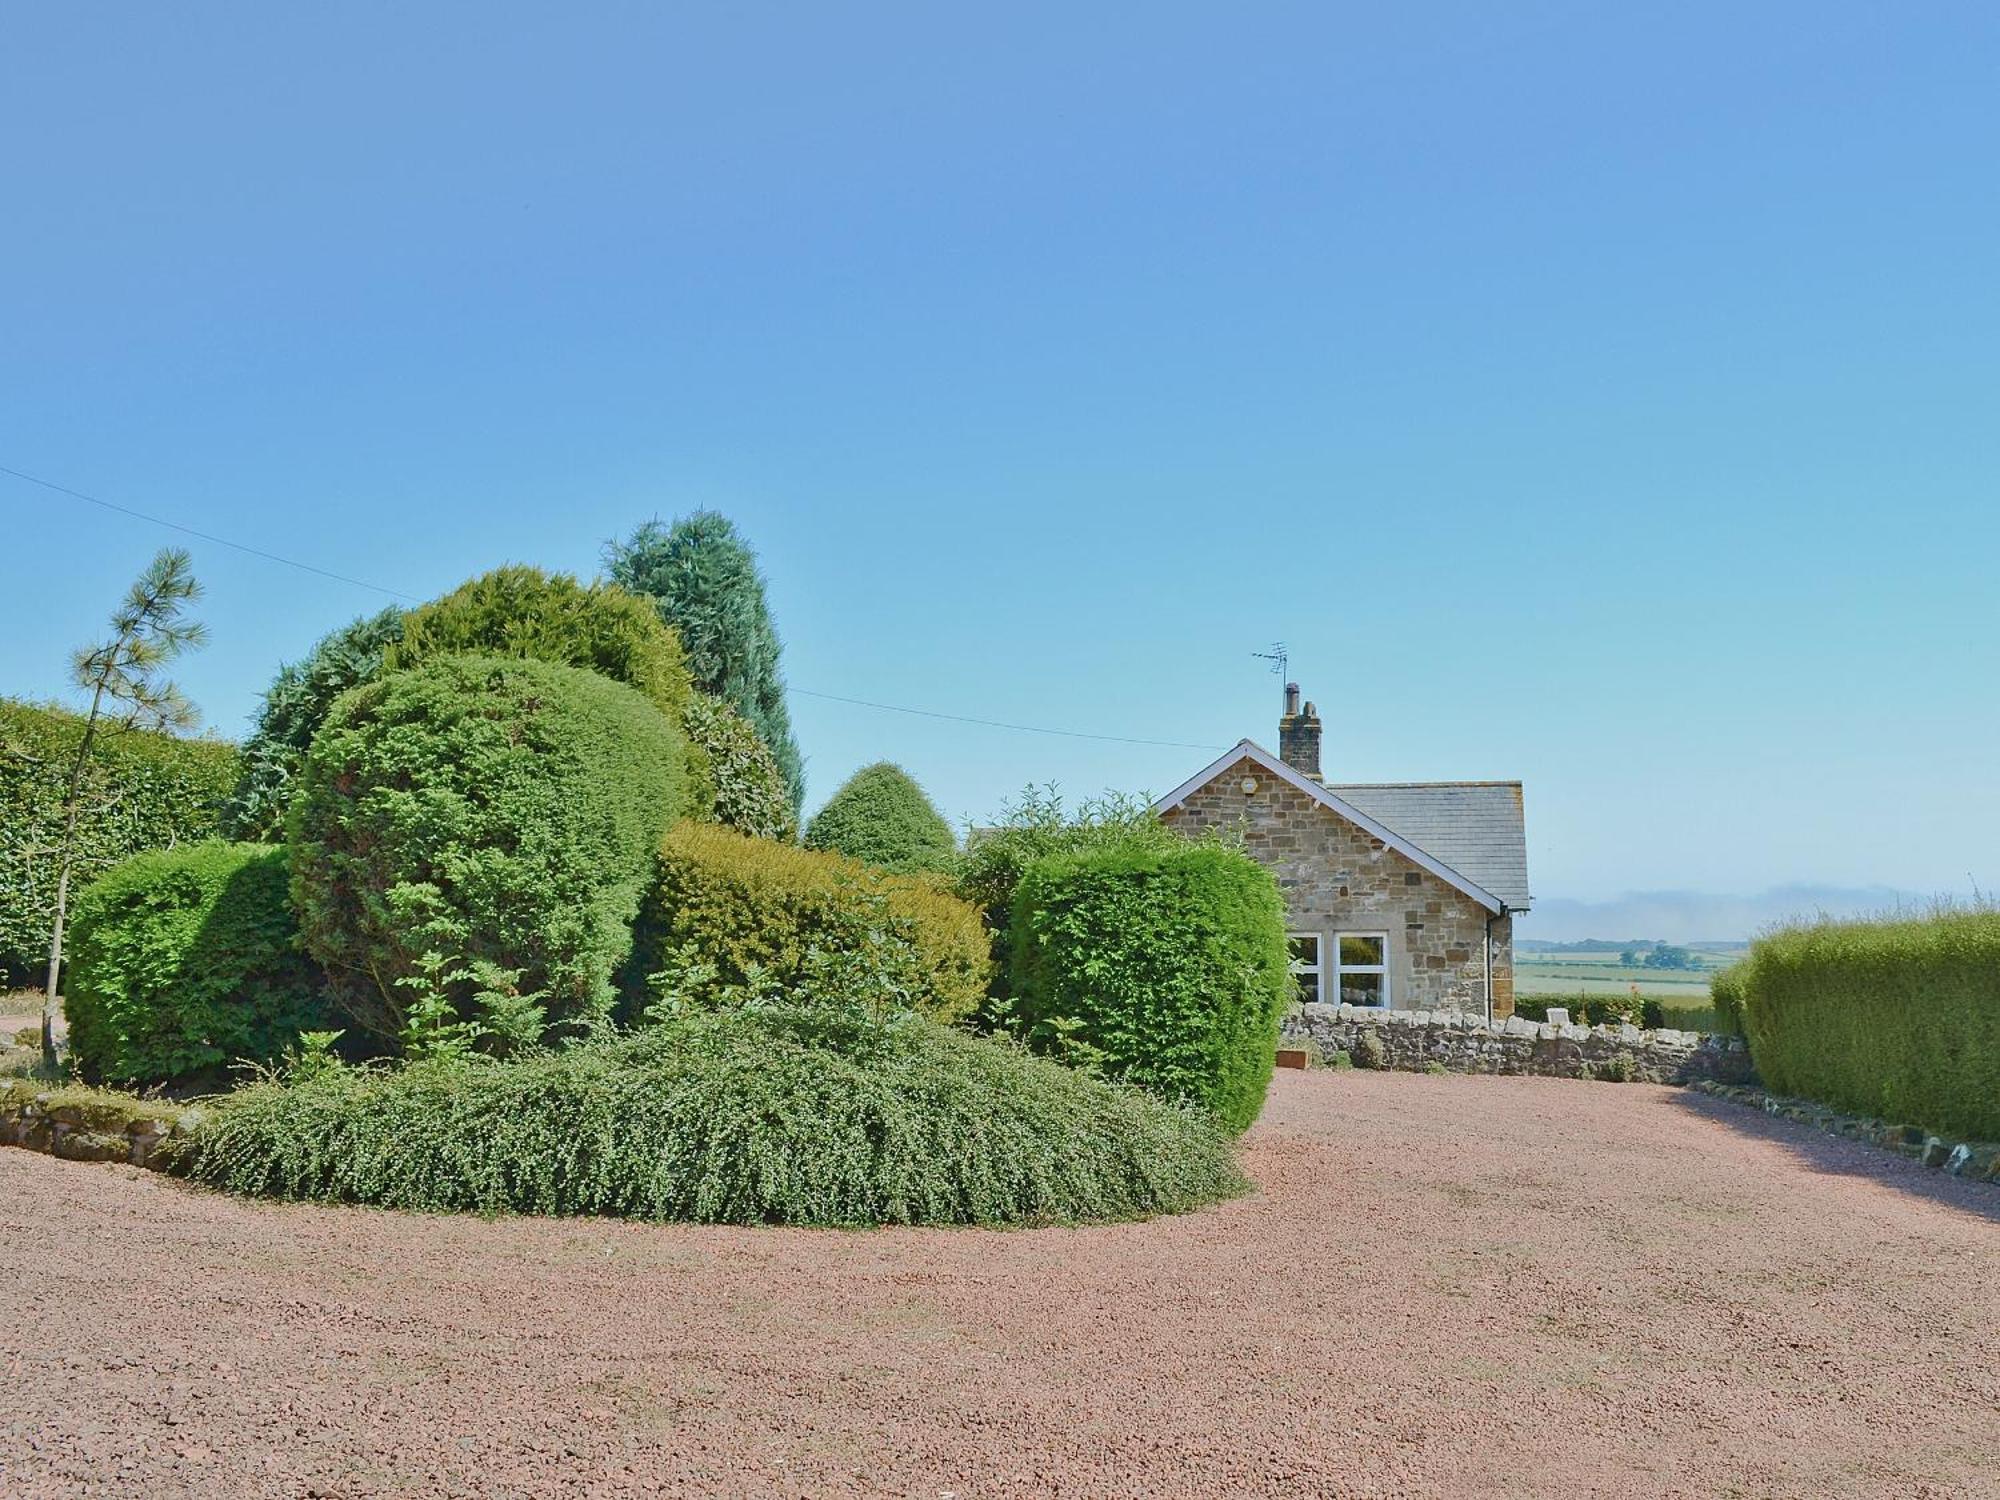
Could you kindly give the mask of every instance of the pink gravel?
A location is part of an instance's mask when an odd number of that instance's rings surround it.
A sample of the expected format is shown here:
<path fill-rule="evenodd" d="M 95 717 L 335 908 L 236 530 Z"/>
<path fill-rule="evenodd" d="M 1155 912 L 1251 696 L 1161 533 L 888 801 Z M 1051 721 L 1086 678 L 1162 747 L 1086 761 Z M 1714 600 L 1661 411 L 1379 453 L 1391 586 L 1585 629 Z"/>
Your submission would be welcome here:
<path fill-rule="evenodd" d="M 0 1215 L 14 1273 L 0 1335 L 0 1496 L 836 1496 L 1980 1496 L 2000 1494 L 2000 1189 L 1942 1178 L 1910 1163 L 1674 1089 L 1549 1080 L 1320 1073 L 1281 1075 L 1245 1153 L 1256 1195 L 1181 1219 L 1077 1231 L 742 1231 L 578 1221 L 483 1221 L 239 1202 L 140 1172 L 0 1150 Z"/>

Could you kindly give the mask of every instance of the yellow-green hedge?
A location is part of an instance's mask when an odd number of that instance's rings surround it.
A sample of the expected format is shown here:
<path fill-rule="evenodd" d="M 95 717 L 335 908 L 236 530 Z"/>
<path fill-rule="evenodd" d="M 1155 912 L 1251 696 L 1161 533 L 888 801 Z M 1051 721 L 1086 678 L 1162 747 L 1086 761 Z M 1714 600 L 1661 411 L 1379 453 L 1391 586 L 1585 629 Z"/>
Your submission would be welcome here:
<path fill-rule="evenodd" d="M 911 1008 L 946 1022 L 971 1014 L 984 994 L 990 964 L 989 945 L 979 910 L 945 891 L 932 877 L 897 877 L 842 856 L 750 837 L 713 825 L 683 821 L 662 842 L 657 878 L 641 912 L 626 994 L 635 1007 L 644 1003 L 647 977 L 672 968 L 684 977 L 693 966 L 704 970 L 698 989 L 792 988 L 818 961 L 847 960 L 867 963 L 871 975 L 904 993 Z"/>
<path fill-rule="evenodd" d="M 2000 910 L 1950 912 L 1926 919 L 1872 922 L 1830 922 L 1783 931 L 1756 942 L 1749 957 L 1718 985 L 1718 1001 L 1740 999 L 1752 1057 L 1765 1084 L 1778 1093 L 1816 1098 L 1846 1110 L 1974 1139 L 2000 1139 Z"/>

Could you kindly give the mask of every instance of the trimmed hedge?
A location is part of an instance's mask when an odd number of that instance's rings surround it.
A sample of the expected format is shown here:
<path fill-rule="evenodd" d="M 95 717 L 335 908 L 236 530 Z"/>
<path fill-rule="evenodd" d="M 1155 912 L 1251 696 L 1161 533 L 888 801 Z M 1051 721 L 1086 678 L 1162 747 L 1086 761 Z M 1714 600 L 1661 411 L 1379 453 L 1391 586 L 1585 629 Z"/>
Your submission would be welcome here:
<path fill-rule="evenodd" d="M 986 934 L 978 911 L 926 879 L 894 876 L 837 855 L 743 836 L 726 829 L 687 821 L 672 830 L 661 843 L 655 883 L 642 911 L 626 987 L 635 1012 L 649 999 L 672 995 L 701 1003 L 742 991 L 861 988 L 948 1022 L 970 1014 L 984 994 L 989 964 Z"/>
<path fill-rule="evenodd" d="M 319 974 L 298 949 L 296 924 L 289 906 L 286 852 L 268 845 L 210 842 L 137 855 L 99 878 L 78 896 L 70 939 L 65 1003 L 74 1058 L 87 1081 L 144 1087 L 219 1081 L 223 1068 L 238 1061 L 270 1063 L 288 1052 L 303 1031 L 326 1026 L 329 1014 Z"/>
<path fill-rule="evenodd" d="M 1716 993 L 1740 1000 L 1753 1062 L 1766 1085 L 1776 1092 L 1817 1099 L 1848 1111 L 1971 1139 L 2000 1139 L 2000 909 L 1947 912 L 1926 919 L 1823 923 L 1778 932 L 1755 943 L 1748 959 L 1728 970 Z"/>
<path fill-rule="evenodd" d="M 841 1010 L 763 1008 L 687 1014 L 636 1036 L 508 1061 L 423 1062 L 395 1070 L 331 1068 L 288 1082 L 261 1082 L 224 1100 L 200 1133 L 194 1176 L 237 1193 L 430 1211 L 612 1216 L 711 1223 L 820 1225 L 1003 1224 L 1129 1219 L 1190 1209 L 1243 1190 L 1225 1136 L 1206 1118 L 908 1014 L 868 1017 Z"/>
<path fill-rule="evenodd" d="M 218 810 L 239 775 L 236 747 L 216 740 L 179 738 L 162 733 L 101 727 L 78 831 L 72 892 L 137 852 L 214 838 L 218 830 Z M 0 699 L 0 982 L 39 983 L 45 976 L 52 929 L 57 866 L 51 850 L 61 836 L 67 777 L 84 728 L 84 717 L 61 708 Z"/>
<path fill-rule="evenodd" d="M 754 728 L 729 706 L 699 691 L 691 693 L 681 721 L 689 744 L 687 809 L 689 816 L 734 829 L 747 835 L 789 842 L 796 836 L 797 826 L 788 786 L 775 759 Z"/>
<path fill-rule="evenodd" d="M 945 872 L 953 866 L 957 852 L 954 833 L 919 785 L 901 768 L 886 761 L 856 770 L 811 821 L 803 840 L 807 847 L 835 852 L 898 873 Z"/>
<path fill-rule="evenodd" d="M 684 749 L 678 730 L 636 691 L 592 672 L 530 660 L 446 656 L 343 694 L 309 752 L 290 820 L 294 900 L 307 950 L 327 968 L 337 1003 L 365 1031 L 406 1040 L 417 1000 L 442 1000 L 455 1023 L 483 1029 L 487 1046 L 531 1042 L 545 1025 L 586 1032 L 609 1016 L 613 972 L 630 951 L 632 926 L 661 834 L 681 809 Z"/>
<path fill-rule="evenodd" d="M 1151 849 L 1116 847 L 1048 858 L 1029 865 L 1017 885 L 1012 915 L 1015 1020 L 1033 1043 L 1067 1053 L 1165 1097 L 1199 1102 L 1237 1130 L 1256 1119 L 1273 1067 L 1279 1020 L 1291 994 L 1284 903 L 1271 873 L 1241 852 L 1211 843 Z"/>
<path fill-rule="evenodd" d="M 385 652 L 388 670 L 404 669 L 441 656 L 478 655 L 542 661 L 590 670 L 637 690 L 678 725 L 693 690 L 680 640 L 650 602 L 612 583 L 581 584 L 573 577 L 520 564 L 492 570 L 404 616 L 400 639 Z"/>

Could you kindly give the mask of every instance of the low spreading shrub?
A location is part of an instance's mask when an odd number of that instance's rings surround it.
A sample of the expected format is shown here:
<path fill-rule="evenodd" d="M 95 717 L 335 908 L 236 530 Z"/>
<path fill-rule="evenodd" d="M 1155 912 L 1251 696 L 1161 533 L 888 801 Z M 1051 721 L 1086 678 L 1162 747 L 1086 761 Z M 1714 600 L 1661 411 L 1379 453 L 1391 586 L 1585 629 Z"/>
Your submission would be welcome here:
<path fill-rule="evenodd" d="M 223 742 L 133 729 L 101 729 L 85 781 L 71 884 L 72 892 L 136 852 L 215 838 L 220 807 L 238 777 L 236 747 Z M 0 699 L 0 985 L 41 982 L 45 975 L 52 933 L 58 866 L 51 854 L 63 831 L 68 779 L 84 729 L 84 717 L 63 709 Z"/>
<path fill-rule="evenodd" d="M 2000 1139 L 2000 909 L 1947 910 L 1923 919 L 1827 922 L 1780 931 L 1756 941 L 1748 958 L 1727 972 L 1726 992 L 1741 1005 L 1752 1059 L 1765 1083 L 1776 1092 L 1814 1098 L 1854 1113 L 1921 1126 L 1937 1133 L 1979 1139 Z"/>
<path fill-rule="evenodd" d="M 1272 1070 L 1280 1016 L 1291 995 L 1283 901 L 1271 872 L 1241 852 L 1211 844 L 1178 843 L 1161 849 L 1110 848 L 1046 858 L 1030 865 L 1016 887 L 1012 917 L 1014 1022 L 1032 1042 L 1171 1098 L 1200 1103 L 1239 1130 L 1257 1117 Z"/>
<path fill-rule="evenodd" d="M 353 690 L 339 699 L 308 754 L 289 823 L 294 899 L 306 948 L 327 970 L 337 1003 L 362 1029 L 424 1048 L 474 1044 L 498 1051 L 539 1040 L 547 1026 L 572 1034 L 590 1030 L 610 1014 L 613 973 L 630 952 L 632 923 L 652 872 L 654 850 L 681 807 L 684 749 L 678 731 L 638 692 L 592 672 L 530 660 L 446 656 Z"/>
<path fill-rule="evenodd" d="M 917 783 L 899 766 L 882 761 L 855 772 L 812 819 L 803 841 L 808 847 L 839 853 L 896 873 L 944 872 L 952 866 L 957 852 L 953 831 Z"/>
<path fill-rule="evenodd" d="M 505 1061 L 418 1062 L 398 1070 L 327 1068 L 308 1078 L 259 1083 L 228 1098 L 205 1128 L 193 1172 L 212 1185 L 247 1194 L 436 1211 L 604 1215 L 711 1223 L 824 1225 L 1032 1223 L 1122 1219 L 1187 1210 L 1242 1189 L 1224 1134 L 1204 1117 L 907 1014 L 872 1015 L 829 1008 L 756 1008 L 688 1013 L 636 1036 Z"/>
<path fill-rule="evenodd" d="M 211 842 L 137 855 L 99 878 L 78 896 L 70 939 L 66 1008 L 74 1057 L 85 1079 L 127 1086 L 185 1085 L 198 1078 L 218 1082 L 225 1065 L 240 1061 L 271 1063 L 295 1045 L 301 1032 L 326 1024 L 328 1013 L 319 974 L 299 951 L 289 900 L 285 851 L 261 845 Z"/>
<path fill-rule="evenodd" d="M 689 746 L 687 805 L 689 817 L 731 828 L 750 836 L 789 842 L 796 836 L 797 826 L 789 788 L 776 760 L 750 724 L 726 704 L 701 692 L 691 692 L 681 720 Z"/>
<path fill-rule="evenodd" d="M 678 725 L 693 690 L 679 638 L 661 619 L 654 604 L 611 583 L 580 584 L 574 577 L 520 565 L 498 568 L 405 615 L 399 639 L 386 650 L 386 666 L 392 670 L 408 668 L 440 656 L 478 655 L 533 660 L 586 669 L 634 688 Z"/>
<path fill-rule="evenodd" d="M 979 912 L 927 879 L 894 876 L 840 856 L 743 836 L 727 829 L 685 821 L 662 839 L 655 882 L 639 919 L 633 959 L 625 986 L 634 1014 L 655 1000 L 708 1004 L 810 988 L 819 993 L 865 989 L 866 997 L 902 1004 L 945 1022 L 968 1016 L 984 995 L 989 959 Z"/>

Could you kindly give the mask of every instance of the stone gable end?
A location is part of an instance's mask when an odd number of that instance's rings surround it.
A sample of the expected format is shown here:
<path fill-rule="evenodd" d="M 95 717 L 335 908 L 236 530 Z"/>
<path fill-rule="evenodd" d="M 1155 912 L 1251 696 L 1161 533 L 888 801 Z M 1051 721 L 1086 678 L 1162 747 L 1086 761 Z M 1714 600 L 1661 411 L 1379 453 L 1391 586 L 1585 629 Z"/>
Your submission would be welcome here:
<path fill-rule="evenodd" d="M 1162 813 L 1163 822 L 1182 831 L 1234 830 L 1251 856 L 1273 871 L 1285 896 L 1292 931 L 1321 933 L 1326 944 L 1339 932 L 1388 933 L 1391 1008 L 1486 1015 L 1486 956 L 1490 913 L 1478 902 L 1330 808 L 1244 756 Z M 1511 918 L 1502 914 L 1491 919 L 1493 1015 L 1504 1019 L 1513 1009 Z M 1255 792 L 1243 792 L 1245 778 L 1256 781 Z"/>

